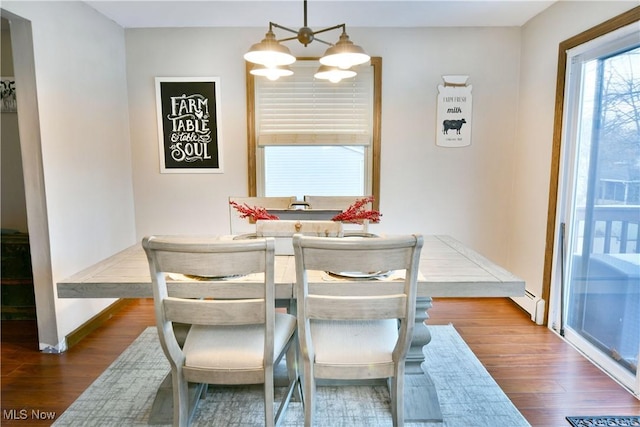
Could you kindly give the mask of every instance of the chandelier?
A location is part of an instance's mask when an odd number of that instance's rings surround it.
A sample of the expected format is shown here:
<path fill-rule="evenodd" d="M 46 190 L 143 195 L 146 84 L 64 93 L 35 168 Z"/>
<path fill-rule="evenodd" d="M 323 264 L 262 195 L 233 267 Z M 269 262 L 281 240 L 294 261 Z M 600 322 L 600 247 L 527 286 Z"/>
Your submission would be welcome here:
<path fill-rule="evenodd" d="M 245 60 L 255 64 L 250 71 L 251 74 L 266 77 L 271 80 L 275 80 L 283 76 L 289 76 L 294 73 L 289 66 L 296 61 L 296 57 L 291 54 L 288 48 L 280 43 L 296 39 L 305 46 L 315 41 L 328 45 L 329 47 L 319 61 L 321 65 L 314 77 L 321 79 L 326 79 L 333 82 L 337 82 L 344 78 L 354 77 L 356 73 L 351 67 L 370 61 L 370 56 L 360 47 L 351 42 L 346 32 L 346 24 L 341 24 L 315 31 L 307 26 L 307 0 L 304 0 L 304 26 L 297 31 L 269 21 L 269 29 L 262 41 L 251 46 L 250 50 L 243 56 Z M 342 32 L 337 43 L 333 44 L 315 37 L 318 34 L 342 28 Z M 297 35 L 279 40 L 275 37 L 274 28 L 283 30 Z"/>

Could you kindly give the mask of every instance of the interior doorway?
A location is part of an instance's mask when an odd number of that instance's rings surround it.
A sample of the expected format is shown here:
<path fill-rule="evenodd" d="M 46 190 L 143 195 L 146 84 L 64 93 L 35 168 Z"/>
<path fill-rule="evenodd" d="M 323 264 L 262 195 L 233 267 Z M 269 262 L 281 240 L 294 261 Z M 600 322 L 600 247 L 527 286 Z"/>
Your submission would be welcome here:
<path fill-rule="evenodd" d="M 2 57 L 0 62 L 1 90 L 0 119 L 1 145 L 1 202 L 2 212 L 0 217 L 2 221 L 1 242 L 2 272 L 0 285 L 1 297 L 0 317 L 3 321 L 16 320 L 35 320 L 36 316 L 34 291 L 29 242 L 26 205 L 18 122 L 15 79 L 9 21 L 0 17 L 0 52 Z"/>
<path fill-rule="evenodd" d="M 5 10 L 0 8 L 0 17 L 8 22 L 13 56 L 13 68 L 15 80 L 15 90 L 17 109 L 17 116 L 22 164 L 29 243 L 38 336 L 39 349 L 45 352 L 59 352 L 65 343 L 58 336 L 55 306 L 55 287 L 52 276 L 51 258 L 41 142 L 36 82 L 34 51 L 31 22 Z"/>

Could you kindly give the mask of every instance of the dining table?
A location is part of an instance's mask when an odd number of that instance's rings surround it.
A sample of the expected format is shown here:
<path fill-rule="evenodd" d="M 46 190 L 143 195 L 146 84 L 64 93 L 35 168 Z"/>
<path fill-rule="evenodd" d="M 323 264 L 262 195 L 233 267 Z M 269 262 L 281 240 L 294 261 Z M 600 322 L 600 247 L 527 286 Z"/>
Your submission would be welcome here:
<path fill-rule="evenodd" d="M 444 235 L 424 235 L 424 245 L 421 251 L 416 306 L 416 317 L 411 347 L 406 360 L 405 393 L 405 421 L 410 422 L 442 422 L 442 415 L 435 387 L 428 374 L 428 366 L 424 366 L 423 348 L 431 339 L 428 327 L 428 311 L 432 306 L 434 297 L 516 297 L 525 295 L 525 281 L 450 236 Z M 153 294 L 148 262 L 141 243 L 137 243 L 57 283 L 58 298 L 152 298 Z M 276 255 L 275 268 L 276 300 L 283 306 L 295 307 L 295 257 L 290 254 Z M 169 277 L 168 286 L 172 294 L 183 297 L 199 297 L 211 281 L 187 280 Z M 363 279 L 330 276 L 323 272 L 309 276 L 309 283 L 327 283 L 334 282 L 347 286 L 352 283 L 362 285 Z M 252 281 L 251 276 L 226 279 L 222 285 L 232 287 L 235 281 Z M 392 274 L 364 280 L 398 280 Z M 221 286 L 220 281 L 216 281 L 216 286 Z"/>

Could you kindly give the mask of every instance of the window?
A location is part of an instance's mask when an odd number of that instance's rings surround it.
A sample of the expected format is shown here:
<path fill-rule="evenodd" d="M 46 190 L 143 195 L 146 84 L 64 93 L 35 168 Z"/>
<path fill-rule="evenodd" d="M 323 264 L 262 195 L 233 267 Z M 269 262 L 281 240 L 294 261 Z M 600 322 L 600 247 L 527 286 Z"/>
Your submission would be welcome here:
<path fill-rule="evenodd" d="M 313 75 L 318 66 L 317 60 L 299 60 L 292 67 L 295 72 L 293 76 L 272 81 L 247 74 L 248 144 L 249 160 L 249 194 L 259 196 L 297 196 L 300 200 L 305 195 L 357 196 L 374 195 L 377 207 L 379 200 L 380 100 L 380 78 L 381 58 L 372 58 L 370 66 L 360 66 L 356 77 L 336 83 L 315 79 Z"/>

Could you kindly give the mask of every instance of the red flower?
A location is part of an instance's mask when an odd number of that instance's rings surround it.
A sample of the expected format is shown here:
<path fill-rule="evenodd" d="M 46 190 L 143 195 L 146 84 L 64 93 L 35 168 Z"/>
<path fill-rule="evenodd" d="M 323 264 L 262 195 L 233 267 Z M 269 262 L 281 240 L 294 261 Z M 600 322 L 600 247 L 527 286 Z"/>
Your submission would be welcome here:
<path fill-rule="evenodd" d="M 356 201 L 344 211 L 332 218 L 333 221 L 339 221 L 349 223 L 356 223 L 360 224 L 367 220 L 373 223 L 378 223 L 382 214 L 376 210 L 366 210 L 365 208 L 367 204 L 373 202 L 374 198 L 372 195 L 364 198 L 356 200 Z"/>
<path fill-rule="evenodd" d="M 252 223 L 258 220 L 279 220 L 279 217 L 275 215 L 269 213 L 265 208 L 256 206 L 252 207 L 245 203 L 241 205 L 234 201 L 229 201 L 230 205 L 234 207 L 240 214 L 240 218 L 249 218 Z"/>

